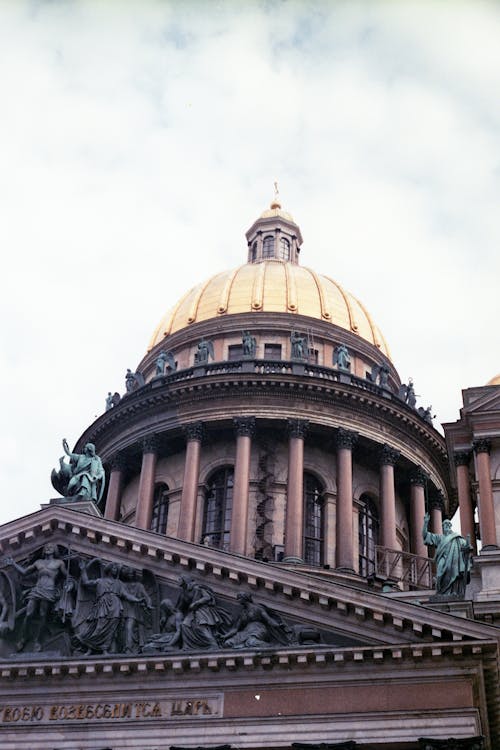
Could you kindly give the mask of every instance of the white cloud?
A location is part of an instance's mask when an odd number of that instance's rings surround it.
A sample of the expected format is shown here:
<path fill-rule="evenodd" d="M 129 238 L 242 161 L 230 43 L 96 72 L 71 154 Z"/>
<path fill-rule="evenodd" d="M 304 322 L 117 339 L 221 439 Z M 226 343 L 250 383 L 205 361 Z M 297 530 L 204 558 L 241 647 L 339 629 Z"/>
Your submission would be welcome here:
<path fill-rule="evenodd" d="M 107 390 L 123 390 L 123 373 L 139 361 L 160 317 L 188 287 L 217 271 L 245 260 L 244 232 L 270 199 L 273 179 L 279 179 L 283 199 L 304 233 L 303 263 L 337 279 L 365 303 L 387 338 L 402 379 L 412 375 L 425 405 L 432 403 L 441 421 L 458 418 L 460 388 L 483 383 L 498 371 L 497 295 L 499 230 L 497 216 L 499 190 L 498 127 L 500 116 L 500 13 L 496 3 L 289 2 L 285 3 L 82 2 L 5 2 L 0 7 L 0 93 L 2 105 L 0 160 L 0 241 L 4 250 L 4 289 L 0 299 L 3 411 L 0 468 L 4 521 L 34 509 L 53 493 L 47 477 L 57 461 L 63 435 L 72 443 L 102 408 Z"/>

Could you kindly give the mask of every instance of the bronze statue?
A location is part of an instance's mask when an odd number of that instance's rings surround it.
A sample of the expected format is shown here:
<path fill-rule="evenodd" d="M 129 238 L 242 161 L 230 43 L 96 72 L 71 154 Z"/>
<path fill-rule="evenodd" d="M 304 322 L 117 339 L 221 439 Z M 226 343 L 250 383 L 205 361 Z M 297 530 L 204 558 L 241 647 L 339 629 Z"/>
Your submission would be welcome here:
<path fill-rule="evenodd" d="M 202 337 L 197 346 L 197 350 L 195 353 L 194 360 L 195 364 L 207 364 L 210 356 L 214 360 L 214 353 L 213 342 Z"/>
<path fill-rule="evenodd" d="M 452 531 L 452 522 L 448 519 L 443 520 L 443 534 L 430 533 L 428 529 L 430 515 L 425 513 L 422 535 L 425 544 L 435 546 L 436 578 L 436 594 L 441 597 L 461 599 L 465 597 L 466 586 L 470 579 L 471 555 L 472 549 L 469 535 L 464 539 L 460 534 Z"/>
<path fill-rule="evenodd" d="M 146 615 L 147 609 L 152 609 L 152 604 L 151 599 L 142 582 L 142 577 L 140 573 L 127 567 L 122 570 L 123 585 L 125 590 L 133 599 L 123 596 L 123 611 L 122 616 L 124 633 L 123 644 L 125 653 L 134 653 L 141 649 L 145 641 L 145 635 Z"/>
<path fill-rule="evenodd" d="M 230 615 L 217 605 L 213 590 L 204 584 L 197 582 L 189 576 L 182 576 L 179 582 L 181 589 L 176 607 L 183 614 L 183 620 L 181 625 L 182 643 L 184 649 L 197 648 L 216 648 L 219 644 L 219 639 L 223 637 L 229 628 L 231 621 Z"/>
<path fill-rule="evenodd" d="M 155 363 L 155 376 L 157 377 L 163 375 L 165 371 L 167 360 L 167 355 L 166 351 L 162 350 L 158 356 Z"/>
<path fill-rule="evenodd" d="M 346 370 L 350 370 L 351 362 L 349 352 L 347 348 L 344 344 L 340 344 L 333 352 L 333 364 L 337 366 L 338 369 Z"/>
<path fill-rule="evenodd" d="M 299 332 L 293 330 L 290 336 L 291 346 L 291 355 L 292 359 L 297 359 L 301 360 L 305 359 L 306 353 L 306 349 L 305 344 L 306 340 L 305 337 L 301 336 Z"/>
<path fill-rule="evenodd" d="M 181 627 L 184 617 L 181 611 L 174 606 L 171 600 L 167 598 L 162 600 L 160 606 L 160 633 L 149 636 L 142 648 L 142 653 L 158 652 L 162 652 L 174 649 L 182 649 L 182 634 Z"/>
<path fill-rule="evenodd" d="M 246 357 L 255 357 L 256 351 L 256 338 L 251 335 L 250 331 L 246 330 L 242 334 L 242 345 L 243 355 Z"/>
<path fill-rule="evenodd" d="M 70 460 L 70 464 L 64 463 L 64 456 L 60 460 L 60 472 L 52 471 L 51 480 L 55 489 L 65 496 L 78 496 L 86 498 L 98 503 L 102 498 L 104 490 L 105 476 L 101 460 L 95 453 L 95 446 L 91 443 L 86 443 L 83 454 L 71 453 L 66 439 L 63 439 L 63 449 Z"/>
<path fill-rule="evenodd" d="M 24 567 L 15 562 L 12 558 L 7 558 L 6 562 L 11 565 L 23 577 L 36 572 L 36 582 L 25 594 L 27 604 L 24 619 L 21 627 L 19 639 L 16 645 L 18 651 L 22 651 L 29 637 L 33 637 L 35 651 L 41 651 L 41 635 L 46 624 L 49 613 L 56 607 L 61 595 L 61 590 L 58 584 L 58 578 L 67 577 L 66 567 L 62 561 L 56 557 L 56 547 L 52 544 L 46 544 L 43 550 L 43 557 L 37 560 L 32 564 Z M 33 620 L 37 620 L 35 626 L 31 627 Z"/>
<path fill-rule="evenodd" d="M 84 561 L 80 561 L 80 569 L 81 573 L 77 606 L 73 621 L 77 641 L 87 648 L 87 653 L 98 652 L 106 655 L 112 652 L 116 652 L 118 631 L 123 616 L 123 600 L 137 604 L 142 603 L 146 604 L 145 600 L 132 595 L 118 578 L 119 568 L 115 563 L 105 565 L 102 574 L 98 574 L 96 578 L 90 578 L 88 574 L 88 568 L 95 563 L 100 567 L 100 561 L 95 560 L 87 565 Z M 94 597 L 89 599 L 89 591 L 95 592 Z"/>
<path fill-rule="evenodd" d="M 292 637 L 291 632 L 284 624 L 279 615 L 264 605 L 254 604 L 251 593 L 241 592 L 237 594 L 237 599 L 241 606 L 241 611 L 233 626 L 223 638 L 223 644 L 232 648 L 261 647 L 268 646 L 275 642 L 284 645 L 291 643 Z"/>

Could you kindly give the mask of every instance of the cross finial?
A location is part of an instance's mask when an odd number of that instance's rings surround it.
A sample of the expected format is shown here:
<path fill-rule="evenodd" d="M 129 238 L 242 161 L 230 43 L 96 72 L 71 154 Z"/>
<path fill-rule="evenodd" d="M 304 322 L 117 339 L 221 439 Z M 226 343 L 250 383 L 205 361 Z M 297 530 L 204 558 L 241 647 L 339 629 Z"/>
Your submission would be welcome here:
<path fill-rule="evenodd" d="M 281 204 L 279 199 L 279 195 L 278 182 L 274 180 L 274 198 L 272 202 L 271 203 L 271 209 L 279 209 L 281 208 Z"/>

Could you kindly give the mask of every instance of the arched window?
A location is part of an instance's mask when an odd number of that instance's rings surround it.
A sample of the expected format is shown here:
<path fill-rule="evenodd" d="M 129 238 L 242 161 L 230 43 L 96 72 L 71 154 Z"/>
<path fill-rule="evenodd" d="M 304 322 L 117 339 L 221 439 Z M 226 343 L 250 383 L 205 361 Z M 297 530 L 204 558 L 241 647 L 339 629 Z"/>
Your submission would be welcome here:
<path fill-rule="evenodd" d="M 251 253 L 251 261 L 254 262 L 256 261 L 257 257 L 257 242 L 255 241 L 252 246 Z"/>
<path fill-rule="evenodd" d="M 162 534 L 166 534 L 169 504 L 169 496 L 168 498 L 169 488 L 165 483 L 160 483 L 155 486 L 154 493 L 153 508 L 151 524 L 151 530 Z"/>
<path fill-rule="evenodd" d="M 360 506 L 358 519 L 359 537 L 359 573 L 363 576 L 368 576 L 373 574 L 375 569 L 376 547 L 378 543 L 379 527 L 379 519 L 377 507 L 372 499 L 368 495 L 363 494 L 360 499 Z"/>
<path fill-rule="evenodd" d="M 263 258 L 274 258 L 274 243 L 275 241 L 273 236 L 269 235 L 263 238 Z"/>
<path fill-rule="evenodd" d="M 226 467 L 217 471 L 208 479 L 205 501 L 202 538 L 200 543 L 228 550 L 229 545 L 234 479 L 234 471 L 232 467 Z"/>
<path fill-rule="evenodd" d="M 290 260 L 290 243 L 288 239 L 284 237 L 281 237 L 279 243 L 279 258 L 286 261 Z"/>
<path fill-rule="evenodd" d="M 324 505 L 323 488 L 317 478 L 311 474 L 305 473 L 304 476 L 304 561 L 311 565 L 322 565 L 324 561 Z"/>

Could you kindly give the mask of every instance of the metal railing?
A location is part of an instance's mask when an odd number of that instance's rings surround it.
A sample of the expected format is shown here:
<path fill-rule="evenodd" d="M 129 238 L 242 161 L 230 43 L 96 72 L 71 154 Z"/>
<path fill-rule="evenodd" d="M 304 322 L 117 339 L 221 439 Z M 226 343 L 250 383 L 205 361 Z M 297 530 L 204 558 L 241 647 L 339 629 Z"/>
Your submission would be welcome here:
<path fill-rule="evenodd" d="M 376 546 L 375 576 L 390 583 L 399 585 L 405 589 L 415 589 L 420 590 L 433 588 L 433 561 L 429 558 L 380 546 Z"/>

